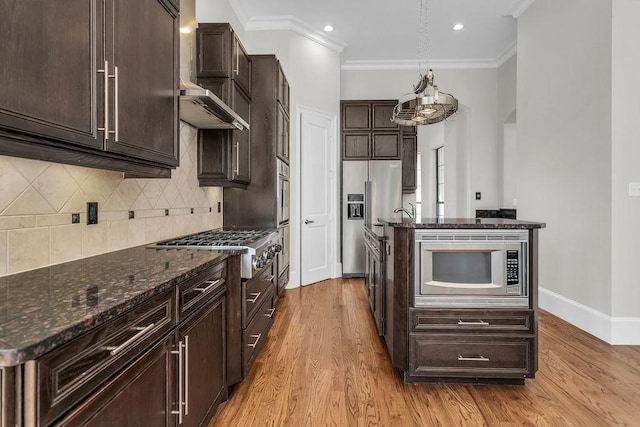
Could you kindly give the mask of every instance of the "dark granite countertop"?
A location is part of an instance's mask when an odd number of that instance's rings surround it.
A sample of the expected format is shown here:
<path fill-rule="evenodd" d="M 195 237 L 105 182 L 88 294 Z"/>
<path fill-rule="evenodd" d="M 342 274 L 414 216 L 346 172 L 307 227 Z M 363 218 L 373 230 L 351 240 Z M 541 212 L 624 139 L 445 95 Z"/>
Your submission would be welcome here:
<path fill-rule="evenodd" d="M 438 229 L 527 229 L 542 228 L 546 227 L 546 223 L 496 218 L 446 218 L 442 219 L 430 218 L 418 218 L 413 219 L 405 218 L 378 218 L 378 221 L 388 226 L 405 228 Z"/>
<path fill-rule="evenodd" d="M 34 359 L 91 329 L 117 316 L 150 298 L 172 287 L 234 253 L 202 250 L 158 250 L 140 246 L 0 278 L 0 366 L 13 366 Z"/>

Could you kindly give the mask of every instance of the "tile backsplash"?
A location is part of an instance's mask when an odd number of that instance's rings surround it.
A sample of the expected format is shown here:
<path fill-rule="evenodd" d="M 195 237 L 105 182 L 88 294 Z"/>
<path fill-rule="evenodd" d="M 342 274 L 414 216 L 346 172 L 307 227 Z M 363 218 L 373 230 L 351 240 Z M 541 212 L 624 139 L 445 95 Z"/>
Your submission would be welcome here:
<path fill-rule="evenodd" d="M 4 156 L 0 156 L 0 276 L 73 260 L 222 226 L 222 214 L 217 212 L 218 202 L 222 203 L 222 188 L 199 188 L 197 177 L 197 130 L 181 121 L 180 126 L 180 166 L 172 172 L 172 179 L 124 179 L 122 173 Z M 87 226 L 87 202 L 98 202 L 98 224 Z M 80 223 L 72 223 L 72 214 L 80 213 Z M 134 211 L 134 219 L 129 219 L 129 211 Z"/>

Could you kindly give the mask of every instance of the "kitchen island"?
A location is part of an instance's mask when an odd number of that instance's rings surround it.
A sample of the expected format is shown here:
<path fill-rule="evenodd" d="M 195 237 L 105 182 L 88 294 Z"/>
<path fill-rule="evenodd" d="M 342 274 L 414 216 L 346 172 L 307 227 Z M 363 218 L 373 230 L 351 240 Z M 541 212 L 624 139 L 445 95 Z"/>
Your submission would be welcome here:
<path fill-rule="evenodd" d="M 379 219 L 384 226 L 384 275 L 376 288 L 382 291 L 380 307 L 382 320 L 380 335 L 384 338 L 393 366 L 401 371 L 405 382 L 426 382 L 431 381 L 524 384 L 524 378 L 533 378 L 537 369 L 538 337 L 538 229 L 545 227 L 545 223 L 502 219 L 453 218 L 449 219 Z"/>

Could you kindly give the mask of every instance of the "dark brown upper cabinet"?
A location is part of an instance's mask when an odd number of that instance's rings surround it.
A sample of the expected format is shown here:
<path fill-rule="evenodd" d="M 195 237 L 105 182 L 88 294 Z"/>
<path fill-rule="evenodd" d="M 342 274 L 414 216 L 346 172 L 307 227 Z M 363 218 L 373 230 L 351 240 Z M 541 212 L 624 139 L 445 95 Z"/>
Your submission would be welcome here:
<path fill-rule="evenodd" d="M 134 3 L 122 0 L 66 0 L 63 7 L 57 2 L 38 2 L 34 0 L 8 0 L 0 2 L 0 15 L 7 17 L 0 28 L 0 77 L 5 84 L 0 94 L 0 153 L 9 155 L 127 172 L 132 176 L 169 177 L 171 168 L 178 165 L 178 81 L 179 65 L 178 9 L 168 0 L 142 0 Z"/>
<path fill-rule="evenodd" d="M 240 42 L 235 32 L 228 23 L 200 23 L 196 32 L 197 66 L 197 84 L 212 91 L 245 120 L 251 127 L 251 78 L 252 68 L 251 59 Z M 251 181 L 251 134 L 249 130 L 200 130 L 198 140 L 198 177 L 200 186 L 216 186 L 245 188 Z"/>
<path fill-rule="evenodd" d="M 400 128 L 390 120 L 396 101 L 391 100 L 387 101 L 341 101 L 342 145 L 342 160 L 391 159 L 401 159 Z"/>
<path fill-rule="evenodd" d="M 226 23 L 198 23 L 196 42 L 197 56 L 197 78 L 218 78 L 231 79 L 251 97 L 251 63 L 250 58 L 230 24 Z M 228 101 L 223 97 L 219 95 L 223 100 Z"/>

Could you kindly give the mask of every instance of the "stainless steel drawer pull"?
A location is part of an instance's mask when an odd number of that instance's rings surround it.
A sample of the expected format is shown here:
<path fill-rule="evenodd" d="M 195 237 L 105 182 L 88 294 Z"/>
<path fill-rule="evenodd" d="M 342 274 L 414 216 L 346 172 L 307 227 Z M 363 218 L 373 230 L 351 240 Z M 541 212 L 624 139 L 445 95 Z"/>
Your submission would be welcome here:
<path fill-rule="evenodd" d="M 460 355 L 458 355 L 458 361 L 474 361 L 489 362 L 490 360 L 489 358 L 485 358 L 485 357 L 481 355 L 474 357 L 467 357 Z"/>
<path fill-rule="evenodd" d="M 468 321 L 458 320 L 458 325 L 465 326 L 488 326 L 491 324 L 488 322 L 486 322 L 482 320 L 476 321 Z"/>
<path fill-rule="evenodd" d="M 204 293 L 208 292 L 210 290 L 218 285 L 222 280 L 223 279 L 217 279 L 219 280 L 212 281 L 208 281 L 204 282 L 209 286 L 207 286 L 203 288 L 200 287 L 194 288 L 194 291 L 198 291 Z"/>
<path fill-rule="evenodd" d="M 257 301 L 261 294 L 261 292 L 256 292 L 258 293 L 251 293 L 252 299 L 247 299 L 247 302 L 252 304 L 256 302 Z"/>
<path fill-rule="evenodd" d="M 248 344 L 249 347 L 254 348 L 256 347 L 262 335 L 262 333 L 255 335 L 250 335 L 251 338 L 255 338 L 255 342 L 252 344 Z"/>
<path fill-rule="evenodd" d="M 269 313 L 265 313 L 265 317 L 267 317 L 272 318 L 274 314 L 275 310 L 275 308 L 271 308 L 270 310 L 269 308 Z"/>
<path fill-rule="evenodd" d="M 189 339 L 188 335 L 185 335 L 184 340 L 184 408 L 184 416 L 188 415 L 189 409 Z"/>
<path fill-rule="evenodd" d="M 104 110 L 103 114 L 104 122 L 104 126 L 98 129 L 99 131 L 103 131 L 104 135 L 103 139 L 105 143 L 108 139 L 109 135 L 109 104 L 108 102 L 109 98 L 108 81 L 109 77 L 108 70 L 108 61 L 104 61 L 104 68 L 96 71 L 99 73 L 104 73 L 103 84 L 103 89 L 104 105 L 103 103 Z"/>
<path fill-rule="evenodd" d="M 178 415 L 178 423 L 180 426 L 183 422 L 183 411 L 184 389 L 184 362 L 183 349 L 184 345 L 181 340 L 177 344 L 178 350 L 172 350 L 171 353 L 174 354 L 178 354 L 178 403 L 177 401 L 178 410 L 172 410 L 170 414 Z"/>
<path fill-rule="evenodd" d="M 154 328 L 155 324 L 156 323 L 152 323 L 145 327 L 134 327 L 130 329 L 140 331 L 134 335 L 118 346 L 109 346 L 103 348 L 106 350 L 111 352 L 109 353 L 113 356 L 119 353 L 124 350 L 131 345 L 142 338 L 147 332 Z"/>

